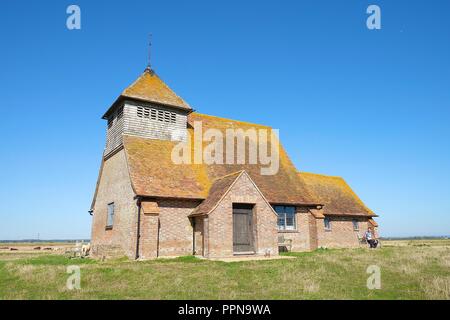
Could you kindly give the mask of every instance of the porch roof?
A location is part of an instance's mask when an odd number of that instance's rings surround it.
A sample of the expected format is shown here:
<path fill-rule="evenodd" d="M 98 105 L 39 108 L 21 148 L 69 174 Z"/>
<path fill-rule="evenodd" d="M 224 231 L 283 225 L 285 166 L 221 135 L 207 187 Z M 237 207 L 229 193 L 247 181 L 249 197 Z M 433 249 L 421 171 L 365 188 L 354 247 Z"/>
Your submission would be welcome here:
<path fill-rule="evenodd" d="M 234 183 L 240 176 L 244 171 L 239 171 L 220 178 L 215 181 L 214 182 L 209 191 L 208 197 L 192 212 L 191 216 L 206 214 L 213 210 L 215 206 L 219 203 L 222 198 L 228 191 Z"/>

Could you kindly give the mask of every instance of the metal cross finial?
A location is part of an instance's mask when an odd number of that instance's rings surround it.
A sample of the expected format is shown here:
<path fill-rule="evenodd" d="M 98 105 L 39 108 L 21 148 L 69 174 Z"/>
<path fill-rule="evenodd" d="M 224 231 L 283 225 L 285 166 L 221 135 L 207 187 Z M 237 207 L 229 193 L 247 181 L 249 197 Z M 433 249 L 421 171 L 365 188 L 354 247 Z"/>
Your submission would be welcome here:
<path fill-rule="evenodd" d="M 150 71 L 151 69 L 151 53 L 152 39 L 152 35 L 150 32 L 149 36 L 149 40 L 148 57 L 148 63 L 147 67 Z"/>

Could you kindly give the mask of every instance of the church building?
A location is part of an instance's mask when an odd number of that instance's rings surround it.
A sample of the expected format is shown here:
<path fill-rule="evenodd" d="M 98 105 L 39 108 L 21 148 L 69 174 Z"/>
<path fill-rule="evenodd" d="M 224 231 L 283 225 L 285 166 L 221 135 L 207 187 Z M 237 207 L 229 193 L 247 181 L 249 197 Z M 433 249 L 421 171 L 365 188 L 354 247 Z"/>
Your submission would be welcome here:
<path fill-rule="evenodd" d="M 323 247 L 357 247 L 364 232 L 369 228 L 377 232 L 376 214 L 368 209 L 342 178 L 298 171 L 279 142 L 279 168 L 275 174 L 261 174 L 262 163 L 174 163 L 172 154 L 175 147 L 181 143 L 193 145 L 195 123 L 201 123 L 203 131 L 210 129 L 225 133 L 229 129 L 264 129 L 271 130 L 270 127 L 198 113 L 164 83 L 152 69 L 147 68 L 136 81 L 124 90 L 102 117 L 107 122 L 106 142 L 90 212 L 92 216 L 91 255 L 98 257 L 127 256 L 131 259 L 141 259 L 193 255 L 206 258 L 217 258 L 239 256 L 276 256 L 283 250 L 308 251 Z M 269 141 L 269 150 L 275 150 L 275 146 Z"/>

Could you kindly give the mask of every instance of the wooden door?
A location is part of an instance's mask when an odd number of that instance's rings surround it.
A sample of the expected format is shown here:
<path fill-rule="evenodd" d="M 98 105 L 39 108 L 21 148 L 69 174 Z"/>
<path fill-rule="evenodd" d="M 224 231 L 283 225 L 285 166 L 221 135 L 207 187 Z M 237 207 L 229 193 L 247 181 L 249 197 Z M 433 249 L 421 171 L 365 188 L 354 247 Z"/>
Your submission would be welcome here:
<path fill-rule="evenodd" d="M 236 253 L 254 253 L 253 240 L 253 228 L 252 205 L 233 205 L 233 251 Z"/>

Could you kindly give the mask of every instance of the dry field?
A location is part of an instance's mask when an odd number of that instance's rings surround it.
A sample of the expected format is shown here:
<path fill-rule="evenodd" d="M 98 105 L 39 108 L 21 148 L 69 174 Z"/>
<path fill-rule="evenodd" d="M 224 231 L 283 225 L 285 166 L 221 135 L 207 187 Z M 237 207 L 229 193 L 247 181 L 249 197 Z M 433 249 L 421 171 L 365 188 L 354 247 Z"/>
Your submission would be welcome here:
<path fill-rule="evenodd" d="M 191 257 L 134 262 L 124 258 L 104 261 L 99 261 L 88 259 L 70 259 L 61 254 L 38 251 L 21 250 L 13 251 L 0 250 L 0 299 L 443 299 L 450 300 L 450 240 L 415 240 L 413 241 L 385 241 L 381 249 L 372 250 L 366 249 L 319 250 L 307 253 L 289 253 L 294 259 L 286 259 L 262 261 L 227 262 L 201 260 Z M 81 271 L 81 290 L 69 290 L 66 285 L 69 275 L 66 268 L 70 265 L 78 265 Z M 379 266 L 381 273 L 381 289 L 368 289 L 366 284 L 369 276 L 366 272 L 369 265 Z"/>

